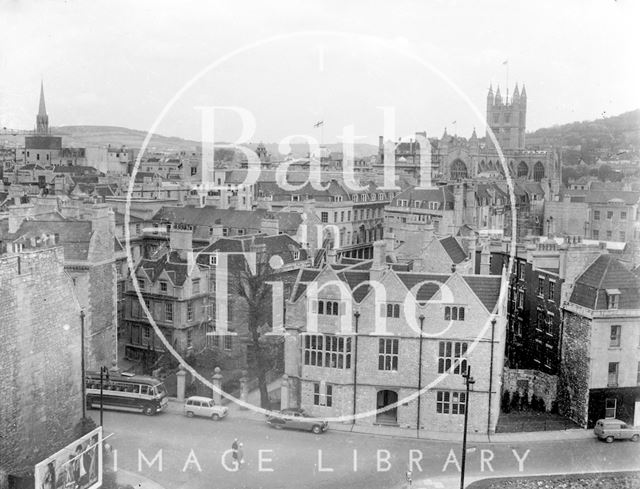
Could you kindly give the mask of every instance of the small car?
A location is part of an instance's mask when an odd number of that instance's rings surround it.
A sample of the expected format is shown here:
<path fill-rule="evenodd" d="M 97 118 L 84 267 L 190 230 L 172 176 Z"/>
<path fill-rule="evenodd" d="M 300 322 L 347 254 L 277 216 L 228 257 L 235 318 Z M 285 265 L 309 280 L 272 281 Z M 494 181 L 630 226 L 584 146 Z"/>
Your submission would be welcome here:
<path fill-rule="evenodd" d="M 636 442 L 640 441 L 640 427 L 635 427 L 627 425 L 626 423 L 617 419 L 609 418 L 598 420 L 594 428 L 594 433 L 599 439 L 610 443 L 617 439 L 627 439 Z"/>
<path fill-rule="evenodd" d="M 283 416 L 273 415 L 268 415 L 266 420 L 269 425 L 277 429 L 287 428 L 290 429 L 307 430 L 317 434 L 325 432 L 328 428 L 328 422 L 319 420 L 317 418 L 313 418 L 302 409 L 298 408 L 289 408 L 277 412 Z"/>
<path fill-rule="evenodd" d="M 217 421 L 227 416 L 228 412 L 228 408 L 223 406 L 217 405 L 213 399 L 200 396 L 193 396 L 186 399 L 184 406 L 184 413 L 187 417 L 200 416 L 210 418 L 213 420 Z"/>

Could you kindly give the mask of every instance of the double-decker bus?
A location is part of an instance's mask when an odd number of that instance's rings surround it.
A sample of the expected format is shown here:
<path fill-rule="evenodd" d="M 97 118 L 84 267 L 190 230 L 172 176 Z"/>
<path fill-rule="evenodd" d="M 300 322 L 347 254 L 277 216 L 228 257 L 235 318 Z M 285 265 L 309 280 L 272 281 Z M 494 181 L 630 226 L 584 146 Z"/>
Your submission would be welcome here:
<path fill-rule="evenodd" d="M 109 373 L 108 380 L 103 377 L 103 408 L 110 409 L 137 412 L 141 412 L 149 416 L 163 410 L 168 405 L 168 396 L 163 383 L 159 380 L 152 377 L 123 373 L 116 374 Z M 88 408 L 100 408 L 100 372 L 86 372 L 86 402 Z"/>

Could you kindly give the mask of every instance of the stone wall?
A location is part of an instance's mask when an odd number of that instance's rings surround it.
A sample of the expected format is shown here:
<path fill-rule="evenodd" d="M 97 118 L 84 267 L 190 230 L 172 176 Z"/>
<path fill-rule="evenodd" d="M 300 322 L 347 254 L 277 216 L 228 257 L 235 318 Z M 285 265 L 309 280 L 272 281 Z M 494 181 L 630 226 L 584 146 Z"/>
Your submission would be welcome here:
<path fill-rule="evenodd" d="M 111 367 L 113 361 L 117 361 L 117 312 L 116 291 L 117 281 L 114 261 L 90 267 L 88 275 L 89 287 L 89 303 L 90 320 L 87 325 L 87 341 L 86 345 L 87 361 L 87 368 L 97 369 L 101 366 Z"/>
<path fill-rule="evenodd" d="M 0 408 L 0 466 L 8 475 L 23 476 L 32 472 L 34 465 L 73 440 L 75 426 L 81 418 L 82 412 L 81 336 L 80 313 L 69 276 L 63 270 L 63 249 L 56 247 L 0 258 L 0 391 L 3 397 Z"/>
<path fill-rule="evenodd" d="M 589 355 L 591 336 L 591 321 L 587 318 L 565 310 L 565 316 L 560 375 L 558 385 L 558 405 L 560 414 L 570 418 L 583 427 L 587 427 L 589 388 L 589 378 L 591 367 Z"/>
<path fill-rule="evenodd" d="M 507 391 L 512 394 L 518 391 L 521 396 L 527 393 L 528 397 L 528 402 L 531 402 L 532 397 L 535 396 L 544 400 L 546 412 L 549 412 L 557 399 L 558 377 L 554 375 L 550 375 L 537 370 L 525 369 L 515 369 L 505 368 L 503 378 L 503 392 Z"/>

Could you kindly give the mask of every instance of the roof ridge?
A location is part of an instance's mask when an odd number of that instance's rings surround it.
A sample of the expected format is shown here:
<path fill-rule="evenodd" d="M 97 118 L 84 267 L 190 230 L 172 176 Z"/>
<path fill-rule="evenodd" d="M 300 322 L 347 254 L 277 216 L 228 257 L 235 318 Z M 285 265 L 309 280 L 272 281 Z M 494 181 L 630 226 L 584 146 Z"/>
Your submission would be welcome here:
<path fill-rule="evenodd" d="M 609 271 L 609 266 L 610 268 L 612 262 L 611 257 L 610 255 L 604 255 L 603 253 L 602 257 L 608 257 L 603 259 L 607 260 L 606 266 L 603 272 L 600 277 L 600 279 L 598 283 L 598 290 L 602 289 L 603 284 L 608 271 Z"/>

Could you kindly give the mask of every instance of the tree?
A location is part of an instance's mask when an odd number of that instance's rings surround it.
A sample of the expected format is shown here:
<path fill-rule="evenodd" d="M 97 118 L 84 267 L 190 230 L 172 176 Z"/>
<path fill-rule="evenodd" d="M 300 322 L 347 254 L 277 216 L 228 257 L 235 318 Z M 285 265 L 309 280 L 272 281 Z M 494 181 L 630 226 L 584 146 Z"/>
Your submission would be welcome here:
<path fill-rule="evenodd" d="M 511 397 L 510 392 L 507 390 L 503 392 L 502 399 L 502 411 L 505 413 L 509 413 L 511 410 Z"/>
<path fill-rule="evenodd" d="M 250 369 L 256 372 L 260 394 L 261 406 L 266 409 L 270 408 L 267 381 L 267 373 L 276 365 L 278 359 L 273 356 L 274 342 L 282 341 L 282 337 L 276 336 L 269 337 L 265 334 L 272 330 L 272 286 L 269 282 L 278 282 L 277 271 L 271 268 L 267 253 L 259 250 L 256 254 L 255 268 L 240 256 L 229 260 L 229 274 L 230 282 L 228 291 L 238 299 L 234 305 L 236 309 L 246 320 L 249 336 L 249 346 L 247 354 L 247 363 Z"/>
<path fill-rule="evenodd" d="M 521 409 L 521 398 L 520 394 L 518 390 L 516 390 L 513 394 L 511 398 L 511 409 L 515 411 L 520 411 Z"/>

